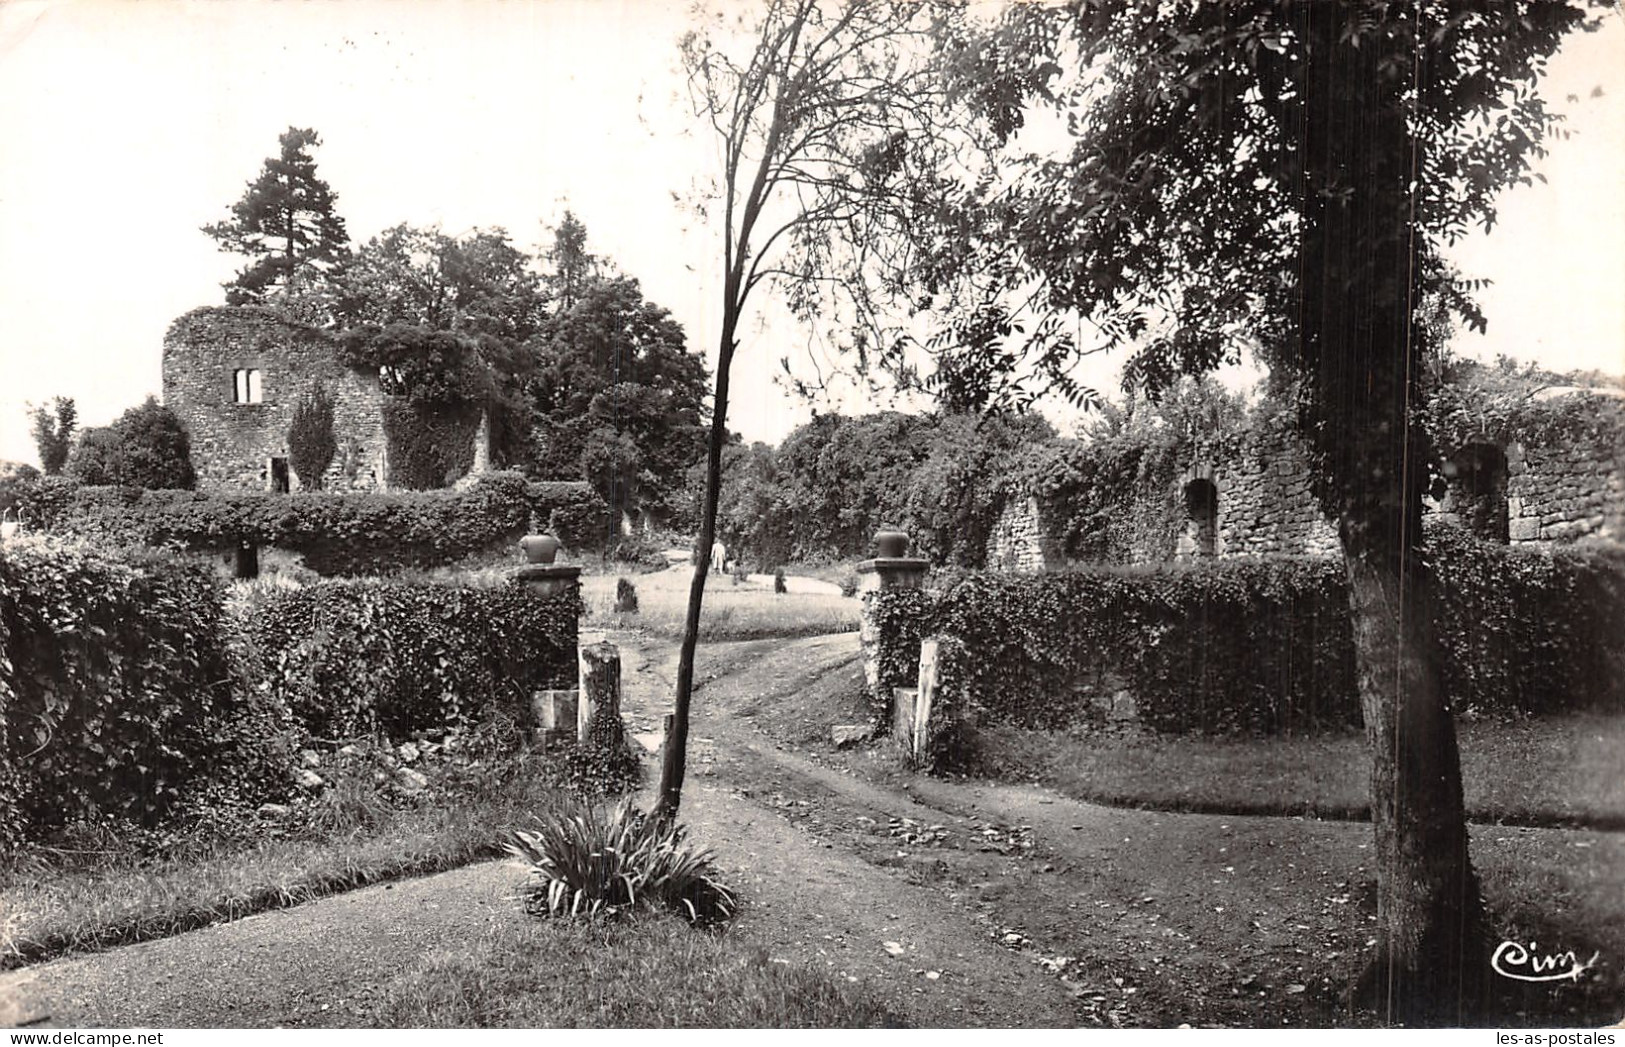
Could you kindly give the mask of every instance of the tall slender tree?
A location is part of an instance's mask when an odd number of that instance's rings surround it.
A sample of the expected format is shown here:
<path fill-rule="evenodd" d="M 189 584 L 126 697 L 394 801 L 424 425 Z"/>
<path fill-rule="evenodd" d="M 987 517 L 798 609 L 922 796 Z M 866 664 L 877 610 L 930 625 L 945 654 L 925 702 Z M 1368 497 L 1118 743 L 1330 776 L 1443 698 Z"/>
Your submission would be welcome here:
<path fill-rule="evenodd" d="M 671 729 L 665 741 L 656 812 L 663 819 L 675 819 L 681 798 L 699 621 L 715 536 L 722 453 L 729 440 L 726 427 L 730 370 L 750 296 L 764 281 L 778 280 L 788 289 L 791 306 L 806 317 L 841 304 L 862 313 L 869 296 L 864 282 L 844 275 L 863 272 L 871 254 L 906 240 L 869 235 L 879 220 L 902 213 L 913 183 L 902 142 L 945 161 L 953 115 L 925 60 L 933 24 L 955 17 L 954 7 L 903 1 L 769 0 L 749 38 L 732 33 L 733 21 L 718 15 L 685 37 L 680 48 L 697 116 L 717 134 L 722 169 L 701 207 L 720 219 L 723 246 L 721 322 L 698 546 L 680 650 Z M 854 348 L 864 353 L 866 335 L 858 335 Z"/>
<path fill-rule="evenodd" d="M 202 227 L 202 231 L 219 242 L 220 250 L 247 256 L 250 262 L 225 286 L 229 305 L 264 304 L 279 297 L 288 298 L 299 290 L 314 291 L 342 265 L 349 246 L 344 220 L 335 212 L 336 196 L 325 181 L 318 177 L 310 148 L 320 145 L 320 136 L 312 129 L 290 128 L 279 137 L 280 155 L 267 159 L 259 175 L 248 183 L 243 197 L 232 205 L 229 219 Z"/>
<path fill-rule="evenodd" d="M 586 250 L 587 232 L 585 225 L 571 211 L 566 210 L 554 232 L 554 244 L 545 253 L 544 258 L 550 270 L 546 283 L 554 302 L 555 311 L 561 313 L 570 310 L 580 300 L 597 277 L 598 258 Z"/>

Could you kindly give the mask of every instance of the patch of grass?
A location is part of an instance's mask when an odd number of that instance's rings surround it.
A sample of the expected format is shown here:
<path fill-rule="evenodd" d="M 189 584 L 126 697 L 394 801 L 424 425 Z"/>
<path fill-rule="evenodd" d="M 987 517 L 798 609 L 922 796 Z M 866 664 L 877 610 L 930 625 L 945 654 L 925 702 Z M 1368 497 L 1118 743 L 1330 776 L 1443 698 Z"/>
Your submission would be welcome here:
<path fill-rule="evenodd" d="M 645 916 L 634 920 L 498 922 L 485 936 L 460 947 L 427 953 L 382 988 L 371 1022 L 379 1027 L 584 1028 L 658 1027 L 792 1028 L 898 1027 L 902 1021 L 871 995 L 835 983 L 821 973 L 776 959 L 737 935 L 697 932 L 679 918 Z"/>
<path fill-rule="evenodd" d="M 1363 735 L 1228 739 L 1111 732 L 1037 732 L 995 726 L 978 733 L 979 757 L 988 773 L 1043 780 L 1074 798 L 1120 806 L 1236 814 L 1308 814 L 1325 818 L 1368 817 L 1370 758 Z M 1619 774 L 1619 754 L 1625 746 L 1625 715 L 1578 713 L 1510 722 L 1482 720 L 1459 727 L 1468 817 L 1477 822 L 1540 825 L 1625 826 L 1625 778 Z"/>
<path fill-rule="evenodd" d="M 736 586 L 727 575 L 713 571 L 708 577 L 701 618 L 700 641 L 711 642 L 771 638 L 791 638 L 857 631 L 861 604 L 855 598 L 801 593 L 774 594 L 771 576 L 764 582 L 750 581 Z M 585 625 L 606 624 L 623 628 L 640 628 L 665 638 L 678 639 L 682 633 L 692 575 L 686 566 L 640 577 L 638 583 L 639 611 L 625 614 L 614 612 L 616 578 L 608 575 L 582 578 L 582 595 L 588 609 Z"/>
<path fill-rule="evenodd" d="M 78 856 L 77 863 L 32 861 L 0 876 L 0 968 L 14 967 L 66 953 L 159 938 L 379 882 L 441 871 L 501 855 L 501 833 L 525 825 L 535 810 L 556 802 L 560 794 L 548 777 L 518 775 L 506 779 L 503 789 L 405 809 L 380 806 L 363 797 L 338 797 L 317 821 L 327 825 L 327 836 L 188 845 L 182 857 L 145 862 L 130 850 Z"/>

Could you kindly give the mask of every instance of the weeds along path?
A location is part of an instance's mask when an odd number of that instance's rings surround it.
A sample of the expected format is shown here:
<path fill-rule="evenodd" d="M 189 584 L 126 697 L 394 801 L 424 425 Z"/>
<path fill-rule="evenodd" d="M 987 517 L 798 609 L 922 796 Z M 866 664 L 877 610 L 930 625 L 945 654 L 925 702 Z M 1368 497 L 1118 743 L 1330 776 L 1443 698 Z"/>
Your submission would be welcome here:
<path fill-rule="evenodd" d="M 837 753 L 825 737 L 830 722 L 858 722 L 861 666 L 856 636 L 714 645 L 701 651 L 684 816 L 767 911 L 800 885 L 777 854 L 750 853 L 736 859 L 737 820 L 741 807 L 716 806 L 722 795 L 749 802 L 793 828 L 805 845 L 846 861 L 854 882 L 879 872 L 914 893 L 880 892 L 873 896 L 911 900 L 874 905 L 868 891 L 848 894 L 841 922 L 868 931 L 868 940 L 841 955 L 860 958 L 876 937 L 899 943 L 913 955 L 986 957 L 956 944 L 967 932 L 1062 992 L 1070 1009 L 1069 1024 L 1086 1026 L 1263 1025 L 1348 1025 L 1372 1021 L 1342 1003 L 1343 991 L 1371 955 L 1375 897 L 1369 826 L 1289 817 L 1237 817 L 1106 808 L 1073 800 L 1035 786 L 903 774 L 881 746 Z M 1487 826 L 1474 829 L 1475 857 L 1489 882 L 1512 882 L 1556 853 L 1576 867 L 1598 898 L 1615 897 L 1625 879 L 1625 837 L 1615 834 Z M 675 656 L 665 643 L 622 633 L 623 678 L 642 681 L 627 688 L 626 712 L 638 727 L 651 730 L 664 714 Z M 1536 995 L 1508 996 L 1506 1024 L 1529 1015 L 1601 1017 L 1618 1004 L 1584 992 L 1555 997 L 1543 986 Z M 1046 1025 L 1044 993 L 1018 1002 L 1016 1025 Z M 901 984 L 926 962 L 888 967 L 879 953 L 868 968 Z M 975 988 L 962 967 L 946 971 L 935 981 Z M 757 920 L 755 932 L 768 939 L 786 930 Z"/>

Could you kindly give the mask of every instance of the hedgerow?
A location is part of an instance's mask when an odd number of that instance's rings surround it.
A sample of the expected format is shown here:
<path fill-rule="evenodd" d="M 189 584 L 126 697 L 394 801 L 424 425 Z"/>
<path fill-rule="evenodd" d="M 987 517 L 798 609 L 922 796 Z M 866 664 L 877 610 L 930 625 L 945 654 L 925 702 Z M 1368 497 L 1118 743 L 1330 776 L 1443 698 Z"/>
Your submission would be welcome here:
<path fill-rule="evenodd" d="M 573 591 L 545 598 L 520 585 L 486 589 L 365 581 L 331 581 L 271 595 L 257 606 L 246 627 L 258 660 L 258 673 L 271 692 L 313 736 L 333 740 L 381 733 L 400 740 L 415 731 L 469 723 L 493 709 L 527 719 L 529 696 L 533 690 L 570 687 L 574 681 L 580 595 Z"/>
<path fill-rule="evenodd" d="M 532 482 L 515 473 L 491 473 L 461 491 L 383 492 L 194 492 L 112 487 L 84 487 L 52 477 L 36 483 L 21 499 L 37 527 L 120 545 L 177 546 L 194 550 L 225 551 L 244 543 L 273 546 L 303 554 L 306 566 L 322 575 L 372 574 L 413 567 L 433 567 L 511 544 L 532 528 L 563 522 L 570 532 L 559 536 L 568 543 L 589 544 L 597 535 L 591 528 L 577 527 L 578 519 L 601 519 L 607 511 L 588 485 L 577 482 Z"/>
<path fill-rule="evenodd" d="M 943 659 L 938 716 L 968 715 L 1037 728 L 1064 728 L 1101 719 L 1123 690 L 1133 699 L 1138 720 L 1156 731 L 1293 733 L 1354 728 L 1361 723 L 1344 569 L 1335 559 L 1285 558 L 1134 567 L 1095 566 L 1042 575 L 969 574 L 932 606 L 915 593 L 869 596 L 885 686 L 910 685 L 917 670 L 918 636 L 953 637 L 975 656 Z M 1480 541 L 1456 529 L 1434 529 L 1428 551 L 1437 580 L 1436 621 L 1446 692 L 1457 711 L 1493 714 L 1542 714 L 1587 707 L 1625 708 L 1625 641 L 1616 624 L 1625 617 L 1625 551 L 1605 546 L 1523 551 Z M 944 720 L 945 739 L 958 727 Z"/>
<path fill-rule="evenodd" d="M 1100 567 L 1029 576 L 971 575 L 943 597 L 928 625 L 928 633 L 955 636 L 977 655 L 961 674 L 968 701 L 991 718 L 1035 727 L 1056 728 L 1099 718 L 1113 688 L 1124 687 L 1133 695 L 1140 720 L 1154 729 L 1180 732 L 1293 731 L 1358 724 L 1359 709 L 1352 686 L 1352 650 L 1338 563 L 1309 560 L 1234 561 L 1196 566 Z"/>
<path fill-rule="evenodd" d="M 100 550 L 38 538 L 7 542 L 0 555 L 0 848 L 43 828 L 107 815 L 150 824 L 178 801 L 188 783 L 217 769 L 224 756 L 216 730 L 242 713 L 249 703 L 232 672 L 228 651 L 230 636 L 219 585 L 210 572 L 191 564 L 140 554 L 110 557 Z"/>
<path fill-rule="evenodd" d="M 1439 526 L 1428 530 L 1439 587 L 1436 616 L 1443 648 L 1446 689 L 1457 709 L 1488 713 L 1544 713 L 1591 706 L 1625 709 L 1625 613 L 1625 548 L 1600 544 L 1553 547 L 1548 550 L 1529 550 L 1475 539 L 1463 529 Z"/>

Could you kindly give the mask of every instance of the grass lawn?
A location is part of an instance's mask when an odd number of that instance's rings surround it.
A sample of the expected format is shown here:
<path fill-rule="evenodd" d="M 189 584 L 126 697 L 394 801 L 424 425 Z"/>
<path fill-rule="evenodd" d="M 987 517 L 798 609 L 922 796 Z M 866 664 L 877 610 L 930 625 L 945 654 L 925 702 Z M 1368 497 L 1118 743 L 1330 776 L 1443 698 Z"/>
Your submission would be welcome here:
<path fill-rule="evenodd" d="M 662 1027 L 848 1028 L 901 1025 L 901 1021 L 876 999 L 814 970 L 769 956 L 765 950 L 732 934 L 694 930 L 677 917 L 641 914 L 633 919 L 601 921 L 535 919 L 520 923 L 500 922 L 488 933 L 454 949 L 427 953 L 382 987 L 371 1022 L 382 1027 L 585 1027 L 589 1028 Z"/>
<path fill-rule="evenodd" d="M 555 801 L 558 794 L 549 780 L 519 776 L 477 796 L 441 797 L 402 810 L 363 804 L 330 820 L 324 833 L 309 831 L 287 838 L 208 840 L 206 829 L 195 833 L 199 840 L 160 860 L 146 857 L 114 838 L 103 852 L 71 854 L 38 847 L 13 870 L 0 869 L 0 970 L 66 953 L 164 937 L 257 912 L 289 906 L 372 883 L 445 870 L 501 854 L 500 837 L 508 828 L 525 826 L 534 811 Z"/>
<path fill-rule="evenodd" d="M 702 642 L 803 637 L 858 630 L 861 605 L 857 598 L 800 593 L 775 594 L 770 580 L 735 584 L 730 576 L 712 572 L 708 577 L 702 611 L 700 637 Z M 640 609 L 634 613 L 614 612 L 617 575 L 610 573 L 582 577 L 582 594 L 588 610 L 582 628 L 639 628 L 672 640 L 681 636 L 692 576 L 686 564 L 666 571 L 628 577 L 636 587 Z"/>
<path fill-rule="evenodd" d="M 1364 736 L 1222 739 L 1107 732 L 1041 732 L 1002 728 L 983 728 L 978 735 L 983 766 L 994 775 L 1041 780 L 1072 797 L 1116 805 L 1218 813 L 1299 814 L 1338 818 L 1363 818 L 1368 814 L 1369 758 Z M 1620 754 L 1625 748 L 1625 716 L 1582 712 L 1513 722 L 1481 721 L 1459 725 L 1464 786 L 1469 818 L 1484 823 L 1625 827 L 1625 783 Z"/>

